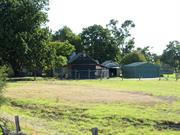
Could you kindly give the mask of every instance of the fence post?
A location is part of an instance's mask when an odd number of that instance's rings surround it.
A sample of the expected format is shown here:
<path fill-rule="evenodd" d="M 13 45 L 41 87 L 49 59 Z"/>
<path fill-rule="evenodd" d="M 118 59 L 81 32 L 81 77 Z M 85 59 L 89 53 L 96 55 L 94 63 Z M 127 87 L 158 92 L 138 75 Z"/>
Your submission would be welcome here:
<path fill-rule="evenodd" d="M 78 78 L 80 81 L 80 70 L 78 73 Z"/>
<path fill-rule="evenodd" d="M 0 127 L 2 131 L 2 135 L 8 135 L 9 133 L 8 129 L 7 128 L 0 125 Z"/>
<path fill-rule="evenodd" d="M 16 130 L 16 134 L 19 135 L 17 134 L 21 131 L 19 121 L 19 116 L 15 116 L 15 120 Z"/>
<path fill-rule="evenodd" d="M 102 80 L 102 76 L 103 74 L 101 69 L 100 74 L 100 80 Z"/>
<path fill-rule="evenodd" d="M 92 128 L 92 135 L 98 135 L 98 128 Z"/>
<path fill-rule="evenodd" d="M 90 69 L 88 69 L 88 79 L 92 79 L 90 77 Z"/>
<path fill-rule="evenodd" d="M 75 69 L 74 71 L 74 75 L 75 73 L 74 77 L 75 81 L 77 77 L 77 73 Z"/>
<path fill-rule="evenodd" d="M 177 82 L 180 76 L 180 73 L 176 72 L 175 75 L 176 80 Z"/>

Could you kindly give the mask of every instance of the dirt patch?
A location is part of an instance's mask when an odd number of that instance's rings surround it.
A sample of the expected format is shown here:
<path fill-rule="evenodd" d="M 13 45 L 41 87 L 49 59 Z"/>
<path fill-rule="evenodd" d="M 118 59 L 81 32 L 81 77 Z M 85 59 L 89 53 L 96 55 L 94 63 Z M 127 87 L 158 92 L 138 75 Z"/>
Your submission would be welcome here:
<path fill-rule="evenodd" d="M 169 96 L 158 96 L 159 99 L 165 101 L 169 103 L 172 103 L 176 101 L 180 101 L 180 98 L 179 97 Z"/>
<path fill-rule="evenodd" d="M 142 103 L 146 104 L 159 102 L 161 100 L 157 98 L 149 95 L 148 95 L 138 92 L 139 93 L 133 92 L 127 92 L 114 90 L 106 89 L 102 89 L 91 87 L 76 86 L 72 86 L 53 84 L 43 84 L 34 83 L 34 85 L 30 84 L 23 86 L 11 87 L 13 88 L 7 88 L 6 95 L 7 97 L 14 98 L 20 98 L 49 99 L 62 100 L 74 102 L 95 102 L 93 103 L 100 102 L 110 103 L 115 102 L 123 102 L 138 103 Z"/>

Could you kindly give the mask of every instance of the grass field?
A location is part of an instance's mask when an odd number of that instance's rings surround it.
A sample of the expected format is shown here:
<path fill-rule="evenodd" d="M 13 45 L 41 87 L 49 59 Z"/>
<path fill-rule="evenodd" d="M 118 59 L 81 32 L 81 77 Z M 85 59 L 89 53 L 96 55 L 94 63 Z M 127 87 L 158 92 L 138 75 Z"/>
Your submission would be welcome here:
<path fill-rule="evenodd" d="M 165 80 L 122 80 L 118 79 L 100 80 L 60 80 L 50 79 L 46 80 L 43 79 L 35 81 L 8 81 L 4 94 L 7 100 L 0 108 L 0 117 L 8 121 L 14 121 L 12 120 L 15 115 L 20 115 L 20 123 L 23 131 L 31 135 L 91 135 L 91 128 L 98 127 L 100 135 L 176 135 L 180 135 L 180 81 L 176 81 L 171 79 L 167 81 Z M 13 128 L 11 122 L 7 124 Z"/>

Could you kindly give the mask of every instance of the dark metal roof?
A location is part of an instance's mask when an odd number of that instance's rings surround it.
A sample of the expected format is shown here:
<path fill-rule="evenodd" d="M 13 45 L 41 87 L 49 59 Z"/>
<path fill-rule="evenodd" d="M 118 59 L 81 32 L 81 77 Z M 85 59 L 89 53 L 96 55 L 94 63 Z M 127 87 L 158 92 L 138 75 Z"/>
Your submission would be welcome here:
<path fill-rule="evenodd" d="M 91 60 L 97 64 L 99 64 L 98 60 L 94 60 L 93 58 L 86 54 L 87 53 L 81 52 L 83 53 L 79 53 L 71 57 L 70 58 L 68 62 L 69 63 L 71 63 L 78 59 L 80 57 L 87 57 L 91 59 Z"/>
<path fill-rule="evenodd" d="M 143 65 L 147 65 L 148 64 L 149 65 L 158 66 L 158 65 L 150 63 L 144 62 L 136 62 L 129 64 L 123 66 L 125 67 L 135 67 Z"/>
<path fill-rule="evenodd" d="M 133 66 L 131 67 L 139 66 L 145 64 L 145 62 L 136 62 L 129 64 L 123 66 L 126 66 L 130 67 Z"/>

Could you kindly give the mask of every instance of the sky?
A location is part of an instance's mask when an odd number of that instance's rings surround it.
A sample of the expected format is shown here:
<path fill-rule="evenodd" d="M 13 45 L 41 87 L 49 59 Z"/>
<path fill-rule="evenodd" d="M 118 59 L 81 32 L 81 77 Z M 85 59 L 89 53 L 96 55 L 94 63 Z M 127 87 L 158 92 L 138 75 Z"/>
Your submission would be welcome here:
<path fill-rule="evenodd" d="M 131 20 L 135 23 L 136 27 L 131 30 L 132 35 L 135 39 L 135 46 L 137 47 L 152 46 L 152 51 L 158 54 L 162 53 L 169 41 L 176 40 L 180 40 L 180 16 L 178 16 L 180 13 L 180 0 L 49 0 L 50 9 L 48 12 L 48 16 L 49 20 L 48 24 L 47 24 L 52 31 L 56 31 L 66 25 L 72 29 L 72 31 L 78 34 L 82 31 L 82 29 L 92 25 L 97 24 L 101 25 L 105 27 L 111 19 L 119 20 L 119 26 L 126 20 Z"/>

